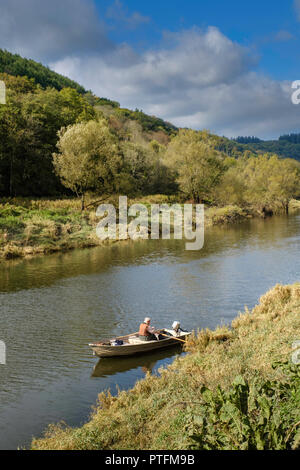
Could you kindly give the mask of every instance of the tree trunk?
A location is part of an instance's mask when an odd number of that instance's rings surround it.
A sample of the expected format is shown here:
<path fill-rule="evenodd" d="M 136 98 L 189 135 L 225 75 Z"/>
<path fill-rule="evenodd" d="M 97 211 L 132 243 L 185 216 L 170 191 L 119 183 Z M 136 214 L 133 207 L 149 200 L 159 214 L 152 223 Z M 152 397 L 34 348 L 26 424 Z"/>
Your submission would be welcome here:
<path fill-rule="evenodd" d="M 289 212 L 289 203 L 287 203 L 289 202 L 285 203 L 285 212 L 288 216 Z"/>
<path fill-rule="evenodd" d="M 199 194 L 198 194 L 195 192 L 192 193 L 193 203 L 195 204 L 199 204 L 200 200 L 200 198 Z"/>
<path fill-rule="evenodd" d="M 81 211 L 84 211 L 85 209 L 85 196 L 86 195 L 82 194 L 81 203 Z"/>
<path fill-rule="evenodd" d="M 13 197 L 13 161 L 14 157 L 13 159 L 13 154 L 11 155 L 10 164 L 10 176 L 9 189 L 10 197 Z"/>

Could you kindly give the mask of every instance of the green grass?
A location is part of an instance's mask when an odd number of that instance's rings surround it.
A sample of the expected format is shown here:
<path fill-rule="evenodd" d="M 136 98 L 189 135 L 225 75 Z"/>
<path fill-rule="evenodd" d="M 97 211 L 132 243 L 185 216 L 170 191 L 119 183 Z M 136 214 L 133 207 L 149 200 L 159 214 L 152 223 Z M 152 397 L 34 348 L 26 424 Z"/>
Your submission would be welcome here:
<path fill-rule="evenodd" d="M 33 200 L 29 199 L 10 199 L 3 202 L 0 206 L 0 259 L 8 259 L 30 255 L 51 253 L 57 251 L 72 249 L 79 247 L 97 246 L 100 242 L 95 235 L 95 230 L 97 222 L 95 215 L 95 208 L 91 207 L 82 214 L 79 199 L 46 200 L 48 199 Z M 92 198 L 87 203 L 93 203 Z"/>
<path fill-rule="evenodd" d="M 275 362 L 290 362 L 293 341 L 300 339 L 300 283 L 290 286 L 277 286 L 262 297 L 259 303 L 251 312 L 247 310 L 232 322 L 232 326 L 200 331 L 191 338 L 186 347 L 188 354 L 175 360 L 171 366 L 160 370 L 160 377 L 149 375 L 144 379 L 137 382 L 133 389 L 119 392 L 118 397 L 113 397 L 109 392 L 101 393 L 89 421 L 81 428 L 70 428 L 63 424 L 50 426 L 42 439 L 33 439 L 32 448 L 41 450 L 58 449 L 74 450 L 81 449 L 166 449 L 171 450 L 192 448 L 241 449 L 299 448 L 300 396 L 299 366 L 292 372 L 290 366 L 272 367 Z M 246 413 L 241 400 L 246 400 L 250 411 Z"/>

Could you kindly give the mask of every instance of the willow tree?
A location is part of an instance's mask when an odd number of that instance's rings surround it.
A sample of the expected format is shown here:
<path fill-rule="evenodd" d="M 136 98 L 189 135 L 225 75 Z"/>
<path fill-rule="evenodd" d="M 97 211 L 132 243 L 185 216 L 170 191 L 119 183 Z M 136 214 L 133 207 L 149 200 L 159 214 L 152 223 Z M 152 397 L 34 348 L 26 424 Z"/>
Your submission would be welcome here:
<path fill-rule="evenodd" d="M 58 134 L 59 138 L 57 145 L 59 153 L 53 154 L 53 162 L 56 173 L 60 178 L 63 185 L 67 188 L 71 189 L 82 201 L 82 210 L 85 210 L 85 196 L 88 191 L 94 191 L 101 195 L 112 191 L 121 165 L 121 160 L 115 138 L 110 131 L 106 121 L 103 119 L 98 121 L 91 121 L 84 123 L 77 124 L 61 129 Z"/>
<path fill-rule="evenodd" d="M 197 202 L 211 201 L 214 197 L 214 193 L 216 188 L 219 183 L 225 168 L 223 163 L 224 159 L 221 153 L 214 148 L 216 142 L 211 135 L 205 131 L 204 132 L 183 129 L 179 131 L 178 135 L 170 142 L 166 152 L 165 163 L 175 172 L 178 185 L 182 193 Z"/>
<path fill-rule="evenodd" d="M 218 190 L 217 200 L 221 203 L 231 203 L 241 205 L 249 205 L 255 208 L 261 212 L 265 212 L 267 209 L 278 210 L 284 209 L 288 213 L 289 202 L 292 198 L 296 198 L 300 196 L 300 172 L 299 163 L 293 160 L 285 159 L 281 159 L 274 155 L 264 154 L 266 155 L 254 155 L 246 156 L 237 160 L 232 166 L 230 166 L 224 175 Z"/>

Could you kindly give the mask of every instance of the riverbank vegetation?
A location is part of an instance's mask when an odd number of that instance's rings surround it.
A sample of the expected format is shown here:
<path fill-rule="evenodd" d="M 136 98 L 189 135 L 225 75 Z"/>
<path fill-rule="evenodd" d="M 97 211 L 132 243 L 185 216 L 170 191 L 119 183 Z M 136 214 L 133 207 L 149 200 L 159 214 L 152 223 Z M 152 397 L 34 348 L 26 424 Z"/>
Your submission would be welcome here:
<path fill-rule="evenodd" d="M 86 199 L 86 207 L 84 213 L 81 209 L 82 201 L 78 198 L 52 199 L 6 198 L 0 204 L 0 262 L 12 259 L 44 254 L 49 254 L 61 251 L 66 251 L 78 248 L 85 248 L 114 243 L 114 239 L 102 241 L 96 236 L 96 227 L 100 219 L 96 215 L 96 208 L 102 202 L 111 203 L 117 208 L 119 203 L 117 196 L 105 196 L 101 199 L 88 195 Z M 256 211 L 240 207 L 236 205 L 229 205 L 222 207 L 205 207 L 205 227 L 242 222 L 257 216 Z M 177 196 L 155 195 L 128 199 L 128 205 L 140 203 L 148 207 L 149 213 L 151 204 L 172 204 L 178 201 Z M 300 202 L 292 200 L 290 204 L 291 210 L 300 210 Z"/>
<path fill-rule="evenodd" d="M 186 347 L 188 354 L 179 358 L 168 368 L 160 370 L 160 376 L 148 375 L 145 379 L 138 381 L 132 390 L 119 392 L 118 397 L 113 397 L 108 391 L 99 395 L 99 401 L 92 414 L 89 422 L 80 428 L 70 428 L 63 424 L 50 426 L 43 438 L 33 440 L 31 449 L 65 449 L 69 450 L 82 449 L 218 449 L 222 450 L 249 449 L 300 449 L 300 368 L 291 362 L 292 344 L 300 337 L 300 283 L 289 286 L 278 285 L 262 297 L 258 305 L 251 311 L 247 309 L 234 320 L 230 328 L 223 326 L 213 331 L 207 329 L 200 331 L 190 339 Z"/>
<path fill-rule="evenodd" d="M 82 213 L 80 199 L 74 198 L 55 200 L 41 199 L 33 200 L 24 198 L 6 199 L 0 205 L 0 261 L 41 254 L 48 254 L 60 251 L 65 251 L 77 248 L 86 248 L 114 242 L 113 240 L 101 241 L 96 235 L 96 227 L 99 220 L 96 215 L 96 209 L 101 200 L 89 196 L 86 200 L 86 209 Z M 207 226 L 235 222 L 250 217 L 248 213 L 235 206 L 230 206 L 219 209 L 211 208 L 205 212 Z M 163 195 L 155 195 L 128 200 L 129 205 L 136 203 L 142 203 L 149 207 L 153 203 L 157 204 L 174 203 L 174 198 Z M 105 203 L 109 202 L 118 207 L 118 197 L 111 196 L 102 198 Z"/>

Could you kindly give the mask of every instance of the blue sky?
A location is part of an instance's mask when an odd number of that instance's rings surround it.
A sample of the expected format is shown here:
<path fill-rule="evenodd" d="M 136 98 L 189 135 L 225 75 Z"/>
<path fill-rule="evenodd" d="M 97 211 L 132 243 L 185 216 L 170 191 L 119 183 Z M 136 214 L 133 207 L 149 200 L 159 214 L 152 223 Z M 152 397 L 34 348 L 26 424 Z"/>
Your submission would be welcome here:
<path fill-rule="evenodd" d="M 141 2 L 136 0 L 129 0 L 122 2 L 123 10 L 129 15 L 136 11 L 149 20 L 134 30 L 115 25 L 106 16 L 107 10 L 117 3 L 108 0 L 97 0 L 96 2 L 100 17 L 106 17 L 111 26 L 109 36 L 117 42 L 127 42 L 137 49 L 159 46 L 163 32 L 168 31 L 176 32 L 185 29 L 189 29 L 195 26 L 205 29 L 209 26 L 216 26 L 230 39 L 250 48 L 260 56 L 260 69 L 275 78 L 294 80 L 299 74 L 299 68 L 300 50 L 299 46 L 300 34 L 300 24 L 297 18 L 293 1 L 275 0 L 253 0 L 249 2 L 244 2 L 240 0 L 189 0 L 185 1 L 171 0 Z"/>
<path fill-rule="evenodd" d="M 261 138 L 277 138 L 280 134 L 300 131 L 300 108 L 291 102 L 291 85 L 294 80 L 300 80 L 300 47 L 300 0 L 255 0 L 248 2 L 233 0 L 172 0 L 142 2 L 135 0 L 53 0 L 47 3 L 43 0 L 0 0 L 0 47 L 46 64 L 56 71 L 76 80 L 99 96 L 119 101 L 122 107 L 137 108 L 170 121 L 179 127 L 206 128 L 216 133 L 230 137 L 241 135 L 255 135 Z"/>

